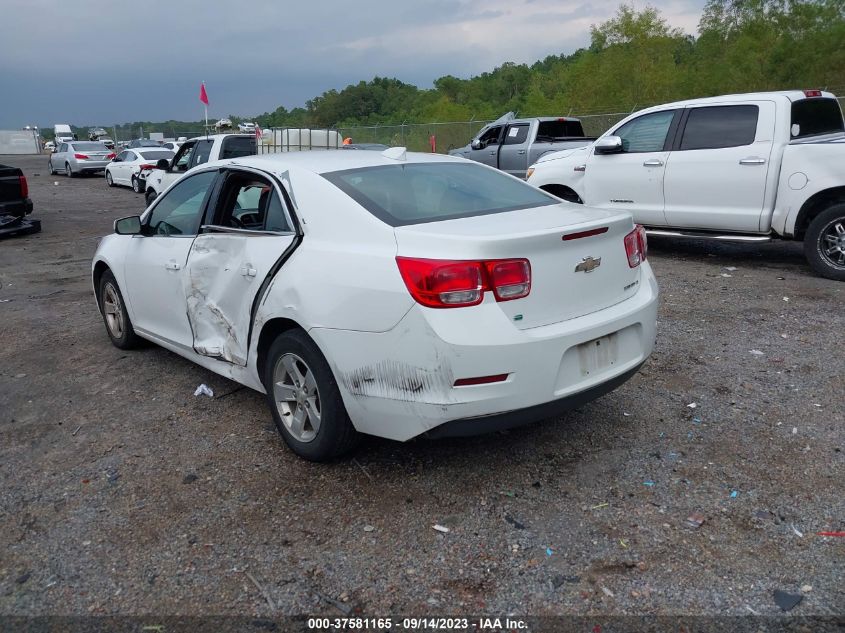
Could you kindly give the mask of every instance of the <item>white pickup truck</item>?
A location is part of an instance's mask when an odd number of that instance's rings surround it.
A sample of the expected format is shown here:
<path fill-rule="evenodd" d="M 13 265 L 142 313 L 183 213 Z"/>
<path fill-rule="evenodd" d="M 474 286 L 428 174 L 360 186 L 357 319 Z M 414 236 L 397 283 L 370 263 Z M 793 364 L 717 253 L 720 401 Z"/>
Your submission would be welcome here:
<path fill-rule="evenodd" d="M 155 169 L 148 174 L 143 184 L 147 206 L 161 193 L 193 167 L 208 162 L 257 154 L 256 138 L 254 134 L 216 134 L 207 136 L 193 138 L 186 141 L 181 145 L 172 160 L 160 159 Z"/>
<path fill-rule="evenodd" d="M 645 109 L 624 119 L 587 147 L 544 155 L 529 169 L 528 182 L 566 200 L 601 208 L 629 211 L 651 234 L 736 241 L 803 240 L 806 259 L 814 270 L 822 276 L 845 282 L 845 124 L 839 103 L 831 93 L 809 90 L 732 95 L 684 101 Z"/>

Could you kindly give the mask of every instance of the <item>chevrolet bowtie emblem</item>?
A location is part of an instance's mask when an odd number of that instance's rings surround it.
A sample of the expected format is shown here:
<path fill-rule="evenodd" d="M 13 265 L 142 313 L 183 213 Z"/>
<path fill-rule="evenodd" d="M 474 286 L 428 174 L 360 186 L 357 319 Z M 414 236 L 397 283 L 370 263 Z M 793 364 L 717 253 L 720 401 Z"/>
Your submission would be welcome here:
<path fill-rule="evenodd" d="M 583 259 L 580 263 L 576 265 L 575 272 L 583 272 L 587 273 L 591 272 L 597 268 L 601 265 L 601 258 L 593 258 L 592 256 L 588 256 Z"/>

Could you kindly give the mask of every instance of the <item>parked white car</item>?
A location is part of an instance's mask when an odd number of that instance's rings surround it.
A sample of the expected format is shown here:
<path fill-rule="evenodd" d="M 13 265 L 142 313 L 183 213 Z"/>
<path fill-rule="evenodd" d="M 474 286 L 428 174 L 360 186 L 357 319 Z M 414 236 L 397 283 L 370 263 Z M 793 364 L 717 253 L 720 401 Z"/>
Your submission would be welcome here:
<path fill-rule="evenodd" d="M 123 151 L 112 160 L 105 168 L 105 178 L 108 185 L 113 186 L 118 185 L 129 186 L 137 193 L 143 193 L 145 189 L 146 177 L 156 166 L 158 160 L 164 159 L 169 161 L 173 158 L 174 152 L 166 149 L 144 148 L 137 148 Z"/>
<path fill-rule="evenodd" d="M 609 392 L 632 376 L 648 357 L 654 344 L 658 287 L 646 257 L 645 235 L 626 212 L 598 210 L 566 203 L 497 170 L 464 159 L 392 149 L 382 152 L 299 152 L 242 158 L 199 165 L 161 195 L 144 214 L 115 221 L 115 233 L 102 239 L 93 260 L 93 285 L 108 335 L 121 350 L 146 338 L 215 372 L 264 393 L 278 429 L 291 449 L 306 459 L 325 460 L 351 449 L 360 432 L 404 441 L 422 434 L 441 436 L 474 434 L 555 416 Z"/>
<path fill-rule="evenodd" d="M 169 141 L 162 144 L 161 147 L 169 150 L 174 153 L 180 148 L 184 141 L 180 142 L 181 141 Z"/>
<path fill-rule="evenodd" d="M 839 104 L 832 93 L 810 90 L 732 95 L 685 101 L 650 108 L 627 117 L 588 147 L 543 156 L 530 170 L 528 182 L 564 199 L 606 209 L 628 211 L 652 233 L 670 236 L 756 242 L 784 239 L 803 240 L 805 256 L 813 269 L 824 277 L 845 281 L 845 124 Z"/>
<path fill-rule="evenodd" d="M 238 124 L 238 131 L 245 133 L 255 133 L 256 129 L 256 123 L 252 122 L 242 122 Z"/>

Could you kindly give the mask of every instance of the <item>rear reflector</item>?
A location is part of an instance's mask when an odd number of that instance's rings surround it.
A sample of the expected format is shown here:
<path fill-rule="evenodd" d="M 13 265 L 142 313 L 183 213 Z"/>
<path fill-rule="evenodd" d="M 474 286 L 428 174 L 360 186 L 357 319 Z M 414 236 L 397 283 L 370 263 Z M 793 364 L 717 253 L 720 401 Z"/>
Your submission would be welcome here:
<path fill-rule="evenodd" d="M 588 237 L 605 233 L 608 231 L 608 227 L 602 227 L 585 231 L 562 235 L 562 240 L 564 241 L 574 240 L 576 239 Z"/>
<path fill-rule="evenodd" d="M 510 374 L 498 374 L 500 375 L 496 375 L 468 378 L 463 378 L 455 380 L 454 385 L 455 387 L 476 385 L 487 384 L 505 381 Z"/>
<path fill-rule="evenodd" d="M 480 261 L 420 259 L 397 256 L 396 261 L 403 280 L 414 300 L 424 306 L 436 308 L 466 307 L 481 304 L 485 291 L 492 291 L 497 302 L 522 298 L 529 294 L 531 283 L 530 264 L 527 259 L 488 260 Z"/>
<path fill-rule="evenodd" d="M 19 184 L 21 192 L 21 198 L 28 198 L 28 183 L 24 175 L 19 175 Z"/>
<path fill-rule="evenodd" d="M 804 90 L 805 97 L 821 97 L 822 95 L 822 91 L 820 90 Z"/>

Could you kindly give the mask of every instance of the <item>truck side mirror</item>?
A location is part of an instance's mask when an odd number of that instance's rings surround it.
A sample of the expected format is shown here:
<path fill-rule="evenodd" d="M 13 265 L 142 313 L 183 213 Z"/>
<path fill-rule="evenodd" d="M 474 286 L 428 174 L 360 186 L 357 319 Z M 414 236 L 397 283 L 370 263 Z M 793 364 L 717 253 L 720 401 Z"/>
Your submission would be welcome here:
<path fill-rule="evenodd" d="M 621 153 L 623 149 L 622 139 L 618 136 L 610 136 L 602 137 L 595 142 L 594 149 L 594 153 L 598 155 L 603 155 Z"/>
<path fill-rule="evenodd" d="M 140 216 L 135 215 L 122 218 L 115 220 L 114 225 L 114 232 L 119 235 L 134 235 L 141 234 L 142 230 Z"/>
<path fill-rule="evenodd" d="M 167 171 L 170 167 L 170 161 L 167 159 L 161 158 L 163 159 L 159 159 L 156 163 L 156 169 Z"/>
<path fill-rule="evenodd" d="M 478 139 L 473 139 L 471 142 L 471 147 L 473 150 L 477 150 L 485 148 L 484 147 L 484 143 Z"/>

